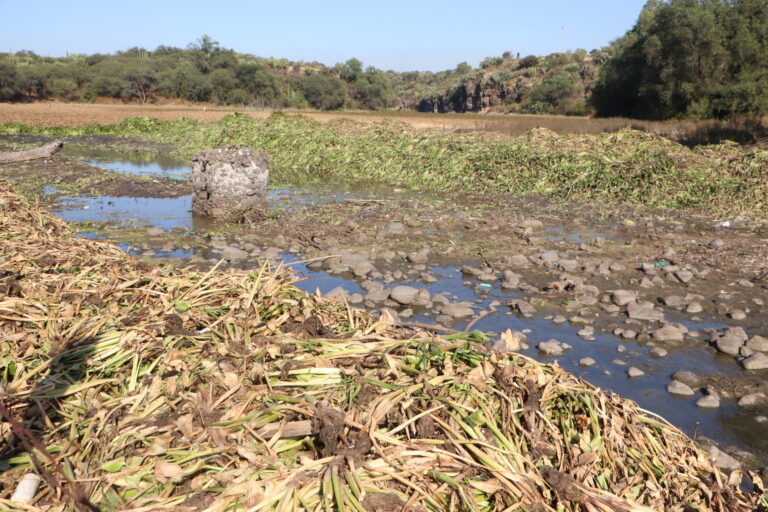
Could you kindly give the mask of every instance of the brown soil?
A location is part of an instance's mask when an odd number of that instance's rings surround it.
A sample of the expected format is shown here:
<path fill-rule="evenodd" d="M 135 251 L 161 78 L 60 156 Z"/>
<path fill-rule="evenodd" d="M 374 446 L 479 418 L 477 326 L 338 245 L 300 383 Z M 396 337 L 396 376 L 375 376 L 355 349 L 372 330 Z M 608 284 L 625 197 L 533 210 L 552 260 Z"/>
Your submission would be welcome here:
<path fill-rule="evenodd" d="M 36 103 L 22 104 L 0 103 L 0 124 L 19 123 L 49 127 L 62 127 L 83 126 L 89 124 L 113 124 L 131 117 L 150 117 L 162 120 L 175 120 L 181 118 L 186 118 L 208 122 L 214 122 L 233 112 L 244 113 L 252 117 L 262 119 L 270 116 L 272 111 L 257 111 L 234 108 L 168 105 L 119 105 L 52 103 Z M 407 115 L 354 112 L 331 113 L 307 111 L 302 113 L 313 119 L 324 122 L 342 118 L 351 118 L 364 122 L 374 122 L 393 117 L 408 122 L 417 128 L 430 128 L 475 129 L 475 122 L 468 117 L 464 121 L 458 116 L 448 116 L 415 113 Z"/>

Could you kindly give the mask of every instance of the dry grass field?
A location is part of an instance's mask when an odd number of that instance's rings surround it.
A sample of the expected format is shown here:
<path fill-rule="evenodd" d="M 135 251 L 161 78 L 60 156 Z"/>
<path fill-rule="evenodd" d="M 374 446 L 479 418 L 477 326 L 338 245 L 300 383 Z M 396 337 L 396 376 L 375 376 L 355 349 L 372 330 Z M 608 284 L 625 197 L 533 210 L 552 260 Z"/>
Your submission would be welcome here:
<path fill-rule="evenodd" d="M 729 122 L 713 121 L 670 121 L 658 122 L 616 118 L 601 119 L 580 117 L 529 115 L 441 114 L 410 112 L 375 112 L 353 111 L 336 112 L 298 111 L 302 114 L 319 121 L 328 121 L 341 118 L 353 119 L 362 122 L 375 122 L 384 119 L 395 119 L 406 122 L 416 128 L 438 129 L 455 132 L 466 131 L 488 131 L 512 137 L 521 135 L 535 128 L 546 128 L 560 134 L 574 134 L 611 132 L 630 127 L 658 134 L 690 145 L 717 142 L 728 139 L 743 143 L 753 143 L 759 139 L 768 136 L 768 120 L 750 119 Z M 210 106 L 188 105 L 90 104 L 41 102 L 25 104 L 0 103 L 0 124 L 17 123 L 47 127 L 73 127 L 96 123 L 101 124 L 112 124 L 131 117 L 148 117 L 164 120 L 175 120 L 183 117 L 208 122 L 214 122 L 233 112 L 240 112 L 256 118 L 267 118 L 272 111 L 264 111 Z"/>

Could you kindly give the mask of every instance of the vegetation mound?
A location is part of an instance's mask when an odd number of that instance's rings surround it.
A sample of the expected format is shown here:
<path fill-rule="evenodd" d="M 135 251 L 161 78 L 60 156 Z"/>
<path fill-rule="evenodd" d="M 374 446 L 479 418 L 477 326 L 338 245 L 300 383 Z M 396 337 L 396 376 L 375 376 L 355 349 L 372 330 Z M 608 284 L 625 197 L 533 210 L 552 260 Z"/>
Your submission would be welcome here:
<path fill-rule="evenodd" d="M 691 440 L 662 421 L 649 417 L 632 402 L 607 394 L 555 366 L 543 365 L 516 354 L 498 353 L 472 340 L 478 333 L 439 338 L 427 333 L 398 330 L 386 321 L 296 289 L 289 274 L 280 270 L 198 272 L 142 264 L 108 243 L 77 238 L 60 222 L 5 187 L 0 188 L 0 364 L 4 378 L 1 406 L 4 470 L 0 477 L 2 506 L 14 508 L 7 498 L 23 474 L 35 467 L 45 482 L 34 503 L 19 509 L 186 510 L 304 510 L 373 511 L 420 510 L 639 511 L 650 510 L 753 511 L 759 497 L 739 491 L 740 472 L 728 481 Z"/>
<path fill-rule="evenodd" d="M 132 118 L 113 125 L 92 125 L 75 128 L 41 128 L 12 124 L 0 126 L 0 133 L 10 134 L 87 135 L 122 135 L 137 136 L 175 145 L 186 154 L 227 144 L 264 150 L 270 154 L 274 177 L 280 179 L 300 173 L 301 177 L 327 182 L 329 178 L 393 184 L 427 190 L 491 193 L 532 193 L 554 198 L 620 203 L 625 202 L 654 207 L 700 208 L 715 214 L 744 214 L 754 217 L 768 216 L 768 187 L 764 178 L 768 163 L 768 149 L 741 147 L 733 143 L 703 146 L 692 149 L 654 134 L 633 130 L 595 135 L 557 135 L 549 130 L 537 129 L 517 138 L 507 139 L 480 133 L 447 133 L 435 130 L 416 130 L 405 123 L 391 120 L 368 124 L 345 120 L 325 124 L 302 116 L 277 113 L 264 121 L 236 114 L 208 124 L 187 119 L 165 122 L 147 118 Z"/>

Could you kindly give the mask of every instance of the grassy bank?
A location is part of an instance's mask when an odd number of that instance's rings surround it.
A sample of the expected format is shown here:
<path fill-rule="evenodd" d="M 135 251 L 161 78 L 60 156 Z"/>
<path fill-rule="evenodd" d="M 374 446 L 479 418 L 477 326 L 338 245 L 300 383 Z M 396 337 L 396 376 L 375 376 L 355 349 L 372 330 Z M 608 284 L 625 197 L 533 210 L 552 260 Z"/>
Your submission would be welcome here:
<path fill-rule="evenodd" d="M 10 134 L 85 135 L 122 135 L 139 136 L 175 145 L 188 156 L 199 150 L 226 144 L 254 147 L 268 151 L 278 176 L 306 170 L 325 179 L 342 179 L 397 183 L 420 189 L 504 193 L 532 193 L 560 199 L 578 199 L 601 202 L 627 202 L 655 207 L 704 208 L 715 214 L 747 214 L 754 217 L 765 217 L 768 213 L 766 174 L 768 167 L 768 149 L 742 147 L 729 143 L 691 149 L 656 135 L 631 130 L 599 135 L 559 135 L 539 128 L 511 140 L 478 133 L 448 134 L 438 131 L 415 130 L 404 123 L 394 121 L 366 124 L 343 120 L 320 123 L 300 116 L 277 114 L 260 121 L 243 115 L 230 115 L 218 122 L 208 124 L 185 119 L 163 122 L 145 118 L 134 118 L 109 126 L 96 125 L 74 128 L 40 128 L 13 124 L 0 127 L 0 133 Z"/>
<path fill-rule="evenodd" d="M 59 510 L 88 502 L 104 510 L 396 511 L 401 510 L 490 512 L 500 510 L 555 511 L 612 510 L 630 512 L 688 510 L 734 512 L 760 510 L 759 496 L 740 492 L 737 478 L 729 481 L 693 443 L 676 429 L 646 415 L 633 403 L 605 393 L 563 370 L 521 356 L 488 351 L 478 333 L 441 339 L 427 333 L 398 330 L 386 321 L 297 290 L 286 274 L 266 270 L 203 273 L 143 265 L 108 243 L 76 238 L 63 223 L 2 186 L 0 195 L 0 367 L 3 373 L 1 462 L 10 468 L 0 474 L 0 505 L 18 509 L 7 500 L 20 477 L 35 466 L 45 479 L 36 502 L 22 510 Z"/>

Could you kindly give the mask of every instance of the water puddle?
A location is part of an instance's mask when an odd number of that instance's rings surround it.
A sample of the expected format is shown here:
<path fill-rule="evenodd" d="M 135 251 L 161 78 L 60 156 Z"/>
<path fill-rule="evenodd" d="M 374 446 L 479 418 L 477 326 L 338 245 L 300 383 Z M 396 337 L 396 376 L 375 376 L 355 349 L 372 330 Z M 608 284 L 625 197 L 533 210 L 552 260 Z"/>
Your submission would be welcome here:
<path fill-rule="evenodd" d="M 121 227 L 159 227 L 165 229 L 179 228 L 188 230 L 201 229 L 206 229 L 210 222 L 204 219 L 199 219 L 191 214 L 191 195 L 174 198 L 118 197 L 103 196 L 91 197 L 71 197 L 65 196 L 57 198 L 59 205 L 53 212 L 65 221 L 74 222 L 85 222 L 108 223 Z"/>
<path fill-rule="evenodd" d="M 677 400 L 666 392 L 670 374 L 682 368 L 693 369 L 702 374 L 718 374 L 725 378 L 738 377 L 742 371 L 732 358 L 717 357 L 703 347 L 687 346 L 669 350 L 667 357 L 659 359 L 649 356 L 649 348 L 632 341 L 624 341 L 612 335 L 596 332 L 594 342 L 576 335 L 582 325 L 557 324 L 542 318 L 524 319 L 513 314 L 504 304 L 520 295 L 501 288 L 498 282 L 481 283 L 464 275 L 456 267 L 434 267 L 426 269 L 438 278 L 437 283 L 425 284 L 414 270 L 397 281 L 385 283 L 388 289 L 399 284 L 428 289 L 432 296 L 442 295 L 452 302 L 467 301 L 476 313 L 489 310 L 494 303 L 499 304 L 498 309 L 479 320 L 472 328 L 497 333 L 510 329 L 526 332 L 531 342 L 524 354 L 545 362 L 555 362 L 555 359 L 542 356 L 536 348 L 537 343 L 554 338 L 573 347 L 556 360 L 559 365 L 600 387 L 636 401 L 646 409 L 662 416 L 691 436 L 705 436 L 723 443 L 768 453 L 768 438 L 765 425 L 756 422 L 754 413 L 738 409 L 733 400 L 723 399 L 720 408 L 710 411 L 697 408 L 694 400 Z M 65 220 L 75 222 L 105 222 L 115 226 L 158 227 L 167 230 L 185 230 L 201 234 L 215 230 L 216 223 L 191 215 L 191 195 L 171 199 L 112 197 L 59 197 L 60 207 L 54 212 Z M 303 184 L 295 187 L 278 186 L 269 191 L 273 209 L 298 209 L 330 202 L 412 197 L 411 193 L 394 189 L 376 192 L 359 188 L 310 185 Z M 279 256 L 302 277 L 296 286 L 309 292 L 321 291 L 325 294 L 341 286 L 348 294 L 366 294 L 360 283 L 349 274 L 337 275 L 311 269 L 301 262 L 301 255 L 284 252 Z M 78 159 L 89 159 L 86 163 L 124 172 L 171 175 L 178 177 L 188 177 L 189 168 L 171 160 L 154 159 L 137 161 L 129 159 L 110 160 L 111 151 L 79 153 Z M 171 243 L 154 242 L 158 247 L 123 243 L 118 245 L 132 255 L 216 262 L 220 256 L 222 244 L 194 249 Z M 598 238 L 617 239 L 617 233 L 608 231 L 574 230 L 556 227 L 547 229 L 545 238 L 578 244 Z M 435 323 L 435 312 L 414 307 L 411 316 L 402 320 L 424 323 Z M 696 322 L 681 318 L 690 329 L 720 328 L 724 325 L 712 321 Z M 632 380 L 627 377 L 627 369 L 631 366 L 644 370 L 645 376 Z M 587 368 L 579 366 L 580 359 L 588 356 L 595 360 L 595 364 Z M 451 328 L 463 330 L 470 320 L 455 321 Z M 239 266 L 251 268 L 261 262 L 254 258 Z M 89 231 L 80 234 L 89 237 L 101 237 L 98 233 Z"/>
<path fill-rule="evenodd" d="M 160 227 L 174 227 L 192 229 L 199 223 L 190 218 L 191 196 L 176 199 L 128 198 L 103 196 L 95 197 L 58 197 L 61 207 L 57 212 L 64 220 L 78 222 L 84 220 L 99 222 L 115 221 L 120 225 L 150 226 L 155 215 L 178 222 L 164 222 Z M 291 171 L 287 177 L 273 172 L 269 193 L 270 207 L 275 210 L 292 211 L 325 203 L 374 199 L 395 199 L 415 197 L 412 192 L 392 187 L 378 187 L 374 193 L 366 185 L 344 184 L 328 185 L 322 178 L 309 171 Z M 73 146 L 62 149 L 61 155 L 94 167 L 125 174 L 190 180 L 192 171 L 190 162 L 173 156 Z M 42 195 L 49 196 L 57 195 L 56 187 L 44 186 Z M 175 210 L 174 220 L 164 216 L 170 210 Z"/>
<path fill-rule="evenodd" d="M 60 154 L 68 158 L 96 167 L 111 171 L 130 174 L 148 176 L 157 176 L 181 179 L 189 178 L 191 170 L 188 162 L 179 158 L 162 154 L 136 153 L 106 149 L 75 147 L 65 147 Z"/>
<path fill-rule="evenodd" d="M 570 231 L 563 227 L 545 227 L 545 233 L 541 238 L 572 243 L 586 243 L 592 240 L 598 239 L 611 240 L 616 240 L 620 239 L 617 232 L 584 230 L 576 231 Z"/>

